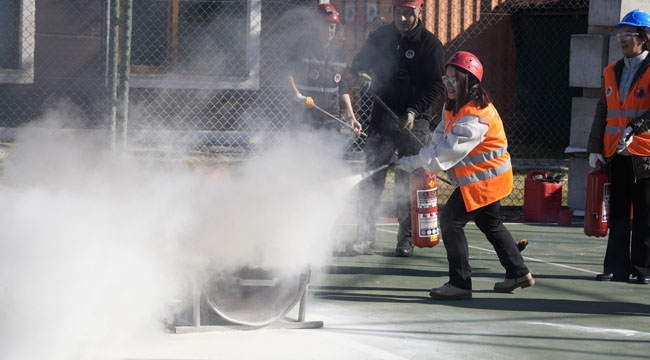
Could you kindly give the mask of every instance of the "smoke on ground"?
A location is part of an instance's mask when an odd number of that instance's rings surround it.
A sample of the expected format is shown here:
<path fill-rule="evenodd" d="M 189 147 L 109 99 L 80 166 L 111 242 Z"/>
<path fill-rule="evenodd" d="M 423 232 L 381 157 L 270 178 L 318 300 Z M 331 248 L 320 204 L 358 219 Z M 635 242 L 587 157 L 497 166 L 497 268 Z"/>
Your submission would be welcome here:
<path fill-rule="evenodd" d="M 350 172 L 341 160 L 344 143 L 336 136 L 311 132 L 297 133 L 277 140 L 277 144 L 228 172 L 210 173 L 198 168 L 165 165 L 161 162 L 145 162 L 126 155 L 116 155 L 106 149 L 104 137 L 92 132 L 61 132 L 53 130 L 61 124 L 56 118 L 21 130 L 4 163 L 4 173 L 0 183 L 0 200 L 4 208 L 0 223 L 0 357 L 7 360 L 41 359 L 58 360 L 95 358 L 104 349 L 116 350 L 150 334 L 163 333 L 165 320 L 173 317 L 173 300 L 186 298 L 192 279 L 202 281 L 216 269 L 249 266 L 295 271 L 307 265 L 320 266 L 331 251 L 334 225 L 349 201 L 349 191 L 354 182 L 340 182 Z"/>

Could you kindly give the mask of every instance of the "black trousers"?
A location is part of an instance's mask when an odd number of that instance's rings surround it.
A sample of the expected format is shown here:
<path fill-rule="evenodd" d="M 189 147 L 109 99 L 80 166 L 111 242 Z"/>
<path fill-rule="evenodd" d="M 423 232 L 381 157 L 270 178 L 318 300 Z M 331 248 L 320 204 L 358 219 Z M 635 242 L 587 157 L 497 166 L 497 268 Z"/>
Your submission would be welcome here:
<path fill-rule="evenodd" d="M 609 236 L 603 265 L 605 273 L 610 273 L 614 274 L 614 280 L 623 281 L 627 280 L 631 274 L 635 276 L 649 276 L 650 262 L 650 179 L 635 180 L 635 176 L 632 163 L 632 157 L 616 155 L 611 159 L 610 168 L 612 176 L 610 188 Z M 633 219 L 631 223 L 631 209 Z"/>
<path fill-rule="evenodd" d="M 449 267 L 450 284 L 461 289 L 472 290 L 471 278 L 472 272 L 469 260 L 468 242 L 464 232 L 464 227 L 472 219 L 494 248 L 501 264 L 506 270 L 506 278 L 515 278 L 525 276 L 529 271 L 525 265 L 522 257 L 509 231 L 503 223 L 500 211 L 500 201 L 496 202 L 475 210 L 467 212 L 460 189 L 456 188 L 452 193 L 440 214 L 441 237 L 446 250 Z"/>

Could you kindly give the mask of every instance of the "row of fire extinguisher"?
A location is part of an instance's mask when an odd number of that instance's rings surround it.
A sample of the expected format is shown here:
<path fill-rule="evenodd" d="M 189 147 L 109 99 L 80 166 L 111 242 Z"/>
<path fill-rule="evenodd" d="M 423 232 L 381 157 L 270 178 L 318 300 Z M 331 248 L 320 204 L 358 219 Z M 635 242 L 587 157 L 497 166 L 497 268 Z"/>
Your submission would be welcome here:
<path fill-rule="evenodd" d="M 432 247 L 438 245 L 440 241 L 440 233 L 438 217 L 438 206 L 437 179 L 435 173 L 426 171 L 421 168 L 410 174 L 410 189 L 412 233 L 414 245 L 421 248 Z M 584 222 L 584 232 L 587 236 L 602 237 L 607 235 L 609 220 L 609 208 L 611 175 L 606 169 L 598 168 L 588 173 L 587 178 L 586 198 Z"/>

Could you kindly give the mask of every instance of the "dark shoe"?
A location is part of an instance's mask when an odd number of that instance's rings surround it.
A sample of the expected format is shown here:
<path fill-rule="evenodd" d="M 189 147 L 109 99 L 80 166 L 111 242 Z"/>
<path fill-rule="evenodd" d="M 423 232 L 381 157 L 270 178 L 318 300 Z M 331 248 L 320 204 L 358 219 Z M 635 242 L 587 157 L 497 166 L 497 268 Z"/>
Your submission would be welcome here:
<path fill-rule="evenodd" d="M 517 243 L 517 247 L 519 251 L 520 252 L 521 252 L 525 249 L 528 244 L 528 240 L 526 239 L 522 239 Z"/>
<path fill-rule="evenodd" d="M 522 277 L 510 279 L 506 278 L 503 282 L 499 282 L 495 283 L 494 288 L 495 292 L 505 293 L 510 292 L 520 287 L 525 288 L 535 285 L 535 281 L 531 274 L 529 273 Z"/>
<path fill-rule="evenodd" d="M 442 287 L 436 288 L 431 289 L 429 296 L 435 299 L 446 300 L 455 300 L 472 299 L 472 291 L 458 288 L 446 282 Z"/>
<path fill-rule="evenodd" d="M 613 278 L 613 273 L 602 273 L 597 275 L 596 276 L 596 280 L 599 281 L 611 281 Z"/>
<path fill-rule="evenodd" d="M 396 248 L 396 256 L 399 257 L 411 257 L 413 253 L 413 243 L 407 240 L 403 240 L 398 243 L 398 244 Z"/>
<path fill-rule="evenodd" d="M 374 245 L 361 243 L 362 242 L 355 242 L 347 244 L 346 248 L 346 252 L 349 256 L 366 255 L 373 255 L 374 253 Z"/>
<path fill-rule="evenodd" d="M 650 284 L 650 276 L 637 276 L 636 281 L 637 284 L 643 284 L 647 285 Z"/>

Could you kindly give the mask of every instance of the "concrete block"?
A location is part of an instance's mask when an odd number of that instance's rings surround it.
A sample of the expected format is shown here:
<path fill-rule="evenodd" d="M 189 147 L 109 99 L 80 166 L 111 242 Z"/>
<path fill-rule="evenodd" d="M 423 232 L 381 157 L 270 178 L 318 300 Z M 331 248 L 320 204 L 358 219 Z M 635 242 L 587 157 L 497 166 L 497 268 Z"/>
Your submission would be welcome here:
<path fill-rule="evenodd" d="M 589 132 L 590 132 L 596 105 L 598 98 L 578 97 L 574 97 L 572 101 L 570 135 L 570 147 L 577 148 L 582 148 L 586 149 Z"/>
<path fill-rule="evenodd" d="M 608 64 L 612 64 L 610 63 L 617 61 L 623 57 L 620 46 L 615 36 L 610 36 L 609 42 L 608 53 Z"/>
<path fill-rule="evenodd" d="M 567 207 L 576 210 L 580 210 L 584 211 L 586 199 L 586 190 L 587 176 L 588 172 L 592 170 L 589 166 L 588 161 L 588 155 L 585 153 L 576 153 L 570 160 L 569 165 L 568 182 L 567 203 Z"/>
<path fill-rule="evenodd" d="M 604 26 L 613 26 L 620 21 L 625 14 L 634 9 L 640 9 L 650 13 L 650 2 L 647 0 L 590 0 L 589 5 L 589 10 L 588 19 L 589 25 Z"/>
<path fill-rule="evenodd" d="M 570 63 L 569 86 L 576 87 L 600 88 L 602 83 L 602 69 L 607 65 L 608 53 L 609 52 L 608 45 L 609 35 L 605 34 L 572 34 L 570 44 Z"/>

